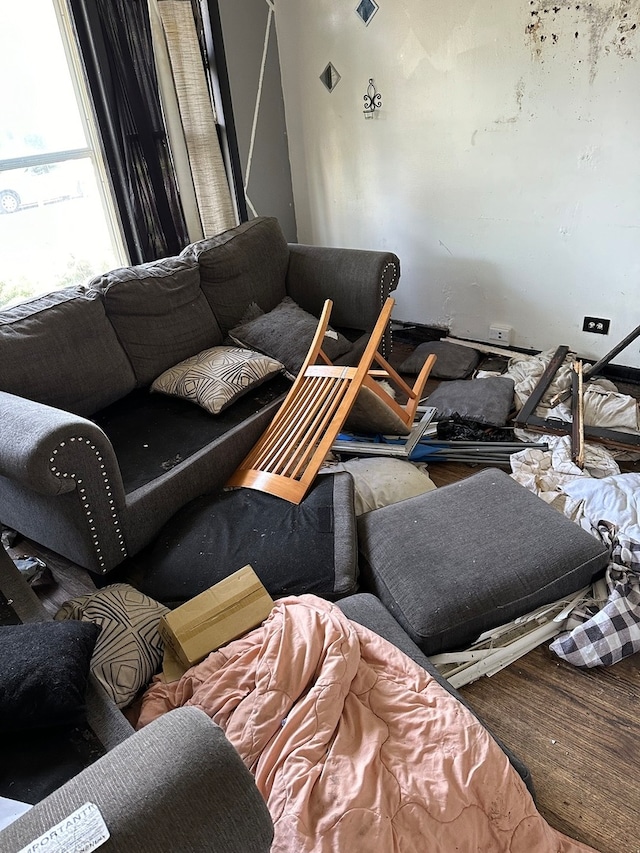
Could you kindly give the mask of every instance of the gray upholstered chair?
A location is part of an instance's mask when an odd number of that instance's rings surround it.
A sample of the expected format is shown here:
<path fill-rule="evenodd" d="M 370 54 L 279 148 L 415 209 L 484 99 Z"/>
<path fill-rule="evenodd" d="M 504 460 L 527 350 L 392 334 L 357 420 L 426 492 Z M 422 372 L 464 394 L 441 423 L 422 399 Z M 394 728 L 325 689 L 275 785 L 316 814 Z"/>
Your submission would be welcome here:
<path fill-rule="evenodd" d="M 250 773 L 221 730 L 200 709 L 189 707 L 173 710 L 130 737 L 42 801 L 0 833 L 0 849 L 6 853 L 17 853 L 89 802 L 97 805 L 111 838 L 100 848 L 107 853 L 174 853 L 268 853 L 273 836 L 273 827 L 269 813 Z"/>

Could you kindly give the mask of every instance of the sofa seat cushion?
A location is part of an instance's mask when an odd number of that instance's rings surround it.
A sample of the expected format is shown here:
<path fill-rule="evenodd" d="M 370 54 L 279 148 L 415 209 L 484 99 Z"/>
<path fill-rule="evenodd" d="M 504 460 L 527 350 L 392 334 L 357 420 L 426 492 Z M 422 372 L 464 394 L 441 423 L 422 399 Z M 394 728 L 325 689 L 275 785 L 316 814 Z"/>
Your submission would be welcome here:
<path fill-rule="evenodd" d="M 85 293 L 81 287 L 72 287 L 39 297 L 0 311 L 0 390 L 84 416 L 90 415 L 130 392 L 135 386 L 135 377 L 130 363 L 105 313 L 104 307 L 97 295 Z"/>
<path fill-rule="evenodd" d="M 211 414 L 217 415 L 247 393 L 282 371 L 284 367 L 280 362 L 268 356 L 238 347 L 221 346 L 207 349 L 183 361 L 161 374 L 152 384 L 151 391 L 179 397 L 199 405 Z"/>
<path fill-rule="evenodd" d="M 186 400 L 161 394 L 151 394 L 146 390 L 138 389 L 95 415 L 93 419 L 106 433 L 114 449 L 127 495 L 153 481 L 243 423 L 249 418 L 286 393 L 291 383 L 283 376 L 277 376 L 243 396 L 221 414 L 214 417 L 203 409 Z"/>
<path fill-rule="evenodd" d="M 430 655 L 465 647 L 484 632 L 587 586 L 595 575 L 605 568 L 609 555 L 601 543 L 500 470 L 487 469 L 460 482 L 361 515 L 357 523 L 364 584 L 376 594 L 425 654 Z"/>
<path fill-rule="evenodd" d="M 224 334 L 239 323 L 250 303 L 255 302 L 265 313 L 274 308 L 286 295 L 285 284 L 289 258 L 289 249 L 279 223 L 275 218 L 259 217 L 223 233 L 190 245 L 183 250 L 181 257 L 193 259 L 198 263 L 200 269 L 201 287 L 217 319 Z"/>
<path fill-rule="evenodd" d="M 332 599 L 354 592 L 357 586 L 357 556 L 353 480 L 347 473 L 319 477 L 305 499 L 298 505 L 259 491 L 241 488 L 203 496 L 191 502 L 169 520 L 144 559 L 145 569 L 139 588 L 153 598 L 171 605 L 183 602 L 202 592 L 247 564 L 251 565 L 272 597 L 310 593 Z"/>
<path fill-rule="evenodd" d="M 362 386 L 344 424 L 345 431 L 352 433 L 364 435 L 388 435 L 395 436 L 408 435 L 411 430 L 398 414 L 390 407 L 386 401 L 367 386 Z M 395 391 L 389 383 L 383 380 L 379 384 L 392 400 L 395 396 Z"/>
<path fill-rule="evenodd" d="M 196 261 L 183 258 L 166 258 L 154 262 L 114 270 L 92 280 L 87 287 L 102 295 L 107 314 L 132 364 L 139 387 L 147 386 L 165 370 L 184 359 L 205 349 L 222 343 L 222 335 L 214 315 L 200 287 L 200 275 Z"/>

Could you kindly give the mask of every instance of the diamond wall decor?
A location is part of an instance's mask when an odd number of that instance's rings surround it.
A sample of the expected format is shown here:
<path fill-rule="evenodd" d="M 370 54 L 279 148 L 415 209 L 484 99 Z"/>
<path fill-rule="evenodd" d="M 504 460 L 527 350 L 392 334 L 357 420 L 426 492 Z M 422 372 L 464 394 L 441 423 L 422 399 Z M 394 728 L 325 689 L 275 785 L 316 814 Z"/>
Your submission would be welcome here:
<path fill-rule="evenodd" d="M 361 1 L 355 11 L 365 24 L 368 25 L 379 8 L 378 4 L 372 0 L 361 0 Z"/>
<path fill-rule="evenodd" d="M 330 93 L 335 87 L 341 78 L 341 76 L 330 61 L 320 75 L 320 79 Z"/>

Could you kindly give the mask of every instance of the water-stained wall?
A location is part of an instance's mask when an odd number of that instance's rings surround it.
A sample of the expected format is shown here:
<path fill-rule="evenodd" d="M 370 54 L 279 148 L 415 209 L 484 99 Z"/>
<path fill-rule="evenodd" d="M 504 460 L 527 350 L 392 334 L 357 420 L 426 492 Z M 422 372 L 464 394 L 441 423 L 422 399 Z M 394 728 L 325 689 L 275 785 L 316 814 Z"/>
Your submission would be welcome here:
<path fill-rule="evenodd" d="M 399 319 L 448 325 L 453 334 L 486 341 L 493 321 L 513 326 L 513 344 L 544 349 L 566 343 L 586 356 L 600 357 L 640 322 L 640 158 L 636 155 L 640 133 L 640 0 L 593 0 L 586 2 L 536 0 L 377 0 L 379 8 L 366 26 L 355 11 L 360 0 L 278 0 L 275 8 L 299 239 L 303 242 L 392 249 L 401 257 L 403 272 L 395 315 Z M 382 106 L 370 120 L 361 111 L 369 77 L 382 95 Z M 596 336 L 581 331 L 584 315 L 611 318 L 610 335 Z M 615 359 L 619 363 L 640 367 L 638 342 Z M 330 61 L 340 77 L 330 93 L 319 78 Z"/>

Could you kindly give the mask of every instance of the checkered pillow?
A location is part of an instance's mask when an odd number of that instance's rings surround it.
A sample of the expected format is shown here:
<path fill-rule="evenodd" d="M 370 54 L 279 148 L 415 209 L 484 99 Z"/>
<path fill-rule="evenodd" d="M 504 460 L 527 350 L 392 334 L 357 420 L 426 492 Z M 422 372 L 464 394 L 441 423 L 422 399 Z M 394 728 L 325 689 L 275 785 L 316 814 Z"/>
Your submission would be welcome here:
<path fill-rule="evenodd" d="M 640 544 L 621 535 L 616 535 L 613 525 L 601 521 L 597 529 L 601 537 L 611 545 L 611 561 L 607 570 L 607 584 L 610 594 L 603 607 L 589 619 L 569 632 L 559 635 L 550 646 L 551 650 L 562 659 L 577 666 L 593 667 L 603 665 L 611 665 L 640 650 Z"/>

